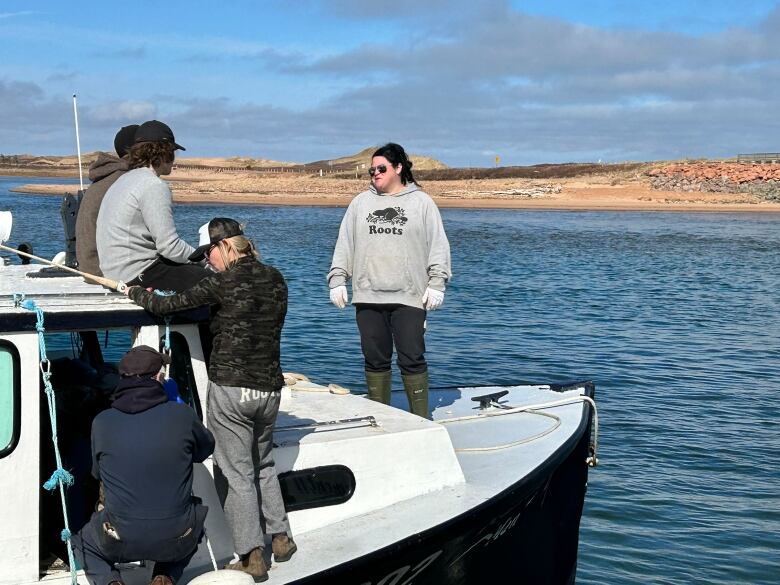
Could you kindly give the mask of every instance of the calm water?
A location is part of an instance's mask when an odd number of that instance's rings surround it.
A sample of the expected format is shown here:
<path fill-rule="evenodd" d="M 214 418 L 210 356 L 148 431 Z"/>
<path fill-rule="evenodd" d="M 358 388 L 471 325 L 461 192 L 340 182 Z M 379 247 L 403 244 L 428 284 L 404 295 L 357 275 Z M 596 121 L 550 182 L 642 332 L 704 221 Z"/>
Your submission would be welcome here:
<path fill-rule="evenodd" d="M 599 584 L 780 583 L 780 426 L 780 215 L 443 210 L 443 217 L 451 244 L 455 276 L 447 292 L 444 308 L 430 316 L 427 343 L 433 384 L 539 382 L 591 379 L 596 383 L 601 424 L 601 466 L 591 472 L 581 536 L 578 582 Z M 175 213 L 180 234 L 195 244 L 198 226 L 217 214 L 245 220 L 265 259 L 283 270 L 290 287 L 290 307 L 283 340 L 284 369 L 305 372 L 317 381 L 363 389 L 361 359 L 353 310 L 339 311 L 329 304 L 325 278 L 343 209 L 327 208 L 176 206 Z M 58 198 L 8 194 L 7 187 L 33 179 L 0 177 L 0 208 L 13 210 L 16 221 L 12 242 L 30 240 L 48 258 L 62 248 Z"/>

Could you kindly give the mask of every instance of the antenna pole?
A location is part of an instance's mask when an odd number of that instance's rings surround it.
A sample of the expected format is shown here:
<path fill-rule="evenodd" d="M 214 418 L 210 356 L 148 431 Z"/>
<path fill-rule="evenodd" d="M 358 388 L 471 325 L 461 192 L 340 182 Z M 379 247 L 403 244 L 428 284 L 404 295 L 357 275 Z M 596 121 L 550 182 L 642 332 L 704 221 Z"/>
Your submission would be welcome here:
<path fill-rule="evenodd" d="M 77 98 L 76 94 L 73 94 L 73 104 L 75 127 L 76 139 L 78 162 L 79 172 L 80 190 L 83 191 L 84 190 L 82 169 L 81 156 L 80 144 L 79 129 L 77 107 Z"/>

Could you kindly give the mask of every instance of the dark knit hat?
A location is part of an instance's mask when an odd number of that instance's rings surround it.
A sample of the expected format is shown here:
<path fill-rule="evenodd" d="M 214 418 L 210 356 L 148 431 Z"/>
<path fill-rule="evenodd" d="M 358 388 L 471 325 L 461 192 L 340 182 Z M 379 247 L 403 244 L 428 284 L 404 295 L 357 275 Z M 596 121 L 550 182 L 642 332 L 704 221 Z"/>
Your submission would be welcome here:
<path fill-rule="evenodd" d="M 151 347 L 146 345 L 139 345 L 128 351 L 122 358 L 118 365 L 118 369 L 121 376 L 125 377 L 136 376 L 151 376 L 156 374 L 161 371 L 163 365 L 170 364 L 170 357 L 157 351 Z"/>
<path fill-rule="evenodd" d="M 118 131 L 115 137 L 114 142 L 115 151 L 120 158 L 125 156 L 134 142 L 136 130 L 140 127 L 136 124 L 125 126 Z"/>

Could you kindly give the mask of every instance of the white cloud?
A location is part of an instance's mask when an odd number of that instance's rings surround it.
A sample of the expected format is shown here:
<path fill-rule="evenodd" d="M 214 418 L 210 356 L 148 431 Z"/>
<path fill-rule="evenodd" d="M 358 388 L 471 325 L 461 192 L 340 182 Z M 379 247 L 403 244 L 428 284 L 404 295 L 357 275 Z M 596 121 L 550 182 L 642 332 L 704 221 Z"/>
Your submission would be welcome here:
<path fill-rule="evenodd" d="M 300 161 L 330 158 L 391 139 L 414 151 L 438 156 L 453 165 L 492 164 L 485 153 L 498 153 L 506 165 L 573 160 L 674 158 L 680 156 L 728 156 L 741 151 L 777 150 L 780 125 L 775 98 L 780 92 L 780 53 L 775 49 L 780 31 L 780 7 L 757 26 L 695 35 L 595 27 L 521 13 L 502 1 L 463 2 L 451 10 L 435 0 L 421 3 L 400 20 L 404 28 L 392 27 L 368 44 L 323 55 L 322 47 L 282 46 L 224 38 L 195 40 L 173 35 L 165 38 L 165 47 L 179 50 L 174 59 L 196 58 L 204 63 L 200 77 L 213 77 L 211 93 L 182 89 L 178 96 L 142 96 L 138 99 L 112 101 L 83 110 L 87 135 L 108 142 L 120 125 L 155 117 L 169 123 L 190 154 L 239 154 Z M 27 127 L 66 126 L 69 119 L 61 103 L 51 100 L 42 87 L 25 82 L 0 81 L 0 138 L 3 144 L 30 144 L 29 148 L 47 148 L 59 134 L 29 133 Z M 292 109 L 290 100 L 268 104 L 262 94 L 239 94 L 230 78 L 234 71 L 216 72 L 222 65 L 238 62 L 256 64 L 258 78 L 271 71 L 311 98 L 306 109 Z M 339 0 L 328 5 L 339 14 L 364 18 L 412 3 L 408 0 L 392 5 L 371 0 Z M 123 47 L 128 40 L 105 34 L 98 42 Z M 169 80 L 150 76 L 150 87 L 170 87 Z M 137 39 L 133 46 L 144 47 L 145 39 Z M 150 50 L 146 59 L 160 58 Z"/>
<path fill-rule="evenodd" d="M 37 13 L 30 11 L 19 11 L 17 12 L 12 12 L 0 13 L 0 20 L 12 18 L 33 15 Z"/>
<path fill-rule="evenodd" d="M 138 123 L 154 118 L 158 109 L 155 104 L 147 101 L 120 101 L 118 102 L 107 103 L 87 109 L 82 119 L 100 125 L 111 123 L 117 126 L 117 128 L 127 124 Z"/>

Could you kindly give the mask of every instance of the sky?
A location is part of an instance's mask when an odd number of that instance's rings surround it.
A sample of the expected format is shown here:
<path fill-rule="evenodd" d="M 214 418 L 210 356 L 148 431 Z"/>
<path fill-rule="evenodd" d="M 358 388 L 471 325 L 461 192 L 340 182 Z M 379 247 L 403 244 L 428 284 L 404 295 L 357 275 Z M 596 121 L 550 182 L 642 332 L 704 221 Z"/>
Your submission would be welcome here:
<path fill-rule="evenodd" d="M 435 157 L 452 166 L 493 166 L 497 155 L 502 165 L 597 161 L 611 162 L 731 157 L 739 153 L 780 152 L 780 0 L 641 0 L 448 0 L 287 0 L 81 2 L 0 0 L 0 154 L 62 155 L 76 153 L 72 95 L 77 93 L 81 151 L 111 150 L 115 132 L 124 125 L 157 118 L 170 125 L 187 156 L 239 156 L 301 162 L 335 158 L 392 140 L 411 152 Z"/>

